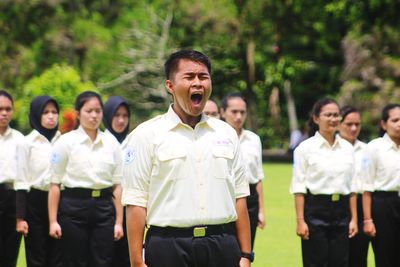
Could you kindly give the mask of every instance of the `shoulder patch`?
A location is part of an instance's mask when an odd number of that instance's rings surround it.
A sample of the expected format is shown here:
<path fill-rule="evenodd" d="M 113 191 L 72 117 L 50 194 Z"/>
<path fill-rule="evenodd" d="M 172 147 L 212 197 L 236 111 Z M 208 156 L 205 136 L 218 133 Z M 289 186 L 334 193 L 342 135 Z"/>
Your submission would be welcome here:
<path fill-rule="evenodd" d="M 128 147 L 124 149 L 124 156 L 123 160 L 125 165 L 128 165 L 132 163 L 134 159 L 136 154 L 134 148 L 132 147 Z"/>
<path fill-rule="evenodd" d="M 58 164 L 60 161 L 60 155 L 59 153 L 54 151 L 54 153 L 53 151 L 51 155 L 50 162 L 52 164 Z"/>

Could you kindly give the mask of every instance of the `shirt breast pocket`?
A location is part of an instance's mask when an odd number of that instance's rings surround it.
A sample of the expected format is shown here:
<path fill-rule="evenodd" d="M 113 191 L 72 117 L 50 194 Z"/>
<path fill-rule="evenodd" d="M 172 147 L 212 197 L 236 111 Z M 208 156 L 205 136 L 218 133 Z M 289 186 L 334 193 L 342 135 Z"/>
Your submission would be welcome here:
<path fill-rule="evenodd" d="M 113 174 L 113 171 L 115 167 L 115 162 L 112 154 L 108 154 L 103 157 L 99 159 L 96 170 L 99 175 L 100 176 L 106 179 L 111 178 Z"/>
<path fill-rule="evenodd" d="M 228 179 L 230 176 L 230 172 L 232 165 L 232 161 L 234 156 L 233 149 L 229 148 L 213 148 L 212 151 L 213 159 L 211 163 L 211 172 L 214 174 L 215 178 L 222 179 Z"/>
<path fill-rule="evenodd" d="M 189 172 L 186 160 L 187 160 L 187 154 L 184 149 L 171 148 L 167 149 L 163 149 L 158 151 L 158 155 L 159 165 L 153 172 L 153 176 L 157 178 L 163 179 L 165 178 L 169 180 L 180 180 L 188 178 Z"/>

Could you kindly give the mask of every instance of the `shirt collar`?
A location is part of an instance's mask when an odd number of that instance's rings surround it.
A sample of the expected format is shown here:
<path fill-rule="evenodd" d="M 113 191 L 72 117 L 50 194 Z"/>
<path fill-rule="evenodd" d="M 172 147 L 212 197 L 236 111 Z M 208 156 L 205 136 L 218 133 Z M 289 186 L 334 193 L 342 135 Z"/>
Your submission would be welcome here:
<path fill-rule="evenodd" d="M 340 145 L 340 141 L 343 139 L 337 134 L 335 135 L 335 139 L 333 145 L 331 146 L 327 140 L 317 131 L 314 136 L 316 139 L 320 147 L 321 146 L 325 146 L 333 148 L 334 147 Z"/>
<path fill-rule="evenodd" d="M 82 127 L 83 126 L 79 126 L 76 131 L 77 131 L 78 135 L 78 140 L 80 143 L 84 143 L 88 141 L 92 142 L 91 141 L 90 137 L 89 137 Z M 102 134 L 103 134 L 98 128 L 96 138 L 93 142 L 93 144 L 96 144 L 102 141 Z"/>
<path fill-rule="evenodd" d="M 354 144 L 354 151 L 362 150 L 364 147 L 364 143 L 360 141 L 357 139 Z"/>
<path fill-rule="evenodd" d="M 398 147 L 397 145 L 390 137 L 386 132 L 383 137 L 383 139 L 387 142 L 388 146 L 388 148 L 392 148 L 397 150 L 400 149 L 399 145 Z"/>
<path fill-rule="evenodd" d="M 41 134 L 35 129 L 32 132 L 33 140 L 40 139 L 40 140 L 44 140 L 48 142 L 47 138 L 45 137 Z M 54 137 L 52 138 L 51 143 L 54 143 L 61 135 L 60 131 L 57 131 Z"/>
<path fill-rule="evenodd" d="M 171 104 L 168 109 L 166 116 L 168 124 L 168 128 L 171 129 L 172 129 L 178 126 L 178 125 L 182 125 L 188 126 L 187 124 L 183 123 L 172 107 L 173 104 Z M 200 121 L 198 122 L 196 126 L 199 125 L 207 124 L 209 126 L 213 128 L 212 118 L 211 118 L 203 113 L 202 112 Z"/>
<path fill-rule="evenodd" d="M 5 137 L 11 135 L 12 131 L 11 127 L 8 126 L 6 130 L 3 135 L 0 135 L 0 136 Z"/>

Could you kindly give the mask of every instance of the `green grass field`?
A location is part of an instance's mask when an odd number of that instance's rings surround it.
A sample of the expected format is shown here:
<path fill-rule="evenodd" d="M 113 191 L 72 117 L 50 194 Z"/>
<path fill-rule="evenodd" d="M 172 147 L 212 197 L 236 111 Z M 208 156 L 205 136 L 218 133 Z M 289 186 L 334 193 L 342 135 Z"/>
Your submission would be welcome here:
<path fill-rule="evenodd" d="M 301 255 L 300 240 L 295 233 L 295 220 L 294 203 L 292 195 L 290 195 L 288 190 L 291 177 L 291 164 L 265 164 L 264 168 L 266 179 L 264 183 L 264 195 L 266 214 L 266 228 L 257 232 L 255 247 L 256 261 L 251 265 L 254 267 L 301 267 Z M 22 245 L 18 263 L 18 267 L 26 267 L 24 249 Z M 372 249 L 370 249 L 369 258 L 369 267 L 374 267 Z"/>

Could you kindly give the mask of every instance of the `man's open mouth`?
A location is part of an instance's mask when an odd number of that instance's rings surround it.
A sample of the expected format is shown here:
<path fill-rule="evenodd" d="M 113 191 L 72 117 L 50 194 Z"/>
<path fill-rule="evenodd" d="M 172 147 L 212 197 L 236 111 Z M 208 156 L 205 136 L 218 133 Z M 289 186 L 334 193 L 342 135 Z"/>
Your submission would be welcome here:
<path fill-rule="evenodd" d="M 191 99 L 192 103 L 196 104 L 200 104 L 202 100 L 203 96 L 203 94 L 199 92 L 195 92 L 191 95 Z"/>

